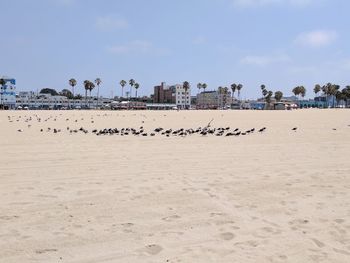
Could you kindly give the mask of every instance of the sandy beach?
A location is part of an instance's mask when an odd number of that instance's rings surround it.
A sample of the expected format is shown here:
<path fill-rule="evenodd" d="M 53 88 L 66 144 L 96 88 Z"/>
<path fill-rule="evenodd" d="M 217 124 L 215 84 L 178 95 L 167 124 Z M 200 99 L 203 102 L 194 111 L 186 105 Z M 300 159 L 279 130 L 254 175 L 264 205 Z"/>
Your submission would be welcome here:
<path fill-rule="evenodd" d="M 321 110 L 312 109 L 293 111 L 132 111 L 128 112 L 106 111 L 0 111 L 0 262 L 75 262 L 265 262 L 350 262 L 350 116 L 348 110 Z M 90 132 L 94 129 L 133 127 L 142 127 L 149 132 L 158 127 L 177 129 L 204 127 L 213 119 L 211 126 L 246 129 L 266 127 L 266 131 L 245 136 L 223 137 L 193 135 L 184 137 L 166 137 L 157 135 L 153 137 L 106 135 L 98 136 Z M 70 133 L 67 129 L 85 128 L 89 133 Z M 61 129 L 57 134 L 52 129 Z"/>

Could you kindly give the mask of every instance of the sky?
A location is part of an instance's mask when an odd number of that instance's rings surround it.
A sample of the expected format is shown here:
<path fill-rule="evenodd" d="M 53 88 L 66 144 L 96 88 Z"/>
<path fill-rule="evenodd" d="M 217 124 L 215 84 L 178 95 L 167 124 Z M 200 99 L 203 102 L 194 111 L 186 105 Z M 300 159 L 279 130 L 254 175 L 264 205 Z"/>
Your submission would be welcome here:
<path fill-rule="evenodd" d="M 69 87 L 68 80 L 73 77 L 79 82 L 75 92 L 84 94 L 83 85 L 84 80 L 102 79 L 100 94 L 107 96 L 121 96 L 120 80 L 133 78 L 140 84 L 139 95 L 148 95 L 153 93 L 153 87 L 163 81 L 169 84 L 182 83 L 189 80 L 192 88 L 192 95 L 197 93 L 197 82 L 209 84 L 207 90 L 214 90 L 221 86 L 229 87 L 232 83 L 243 84 L 241 98 L 255 98 L 261 95 L 260 85 L 265 84 L 268 90 L 281 91 L 287 96 L 295 86 L 304 85 L 307 90 L 307 97 L 313 97 L 313 85 L 331 82 L 342 86 L 350 85 L 350 42 L 348 10 L 350 10 L 350 1 L 346 0 L 127 0 L 0 0 L 1 11 L 0 74 L 15 78 L 17 82 L 17 90 L 39 90 L 43 88 L 53 88 L 59 91 Z"/>

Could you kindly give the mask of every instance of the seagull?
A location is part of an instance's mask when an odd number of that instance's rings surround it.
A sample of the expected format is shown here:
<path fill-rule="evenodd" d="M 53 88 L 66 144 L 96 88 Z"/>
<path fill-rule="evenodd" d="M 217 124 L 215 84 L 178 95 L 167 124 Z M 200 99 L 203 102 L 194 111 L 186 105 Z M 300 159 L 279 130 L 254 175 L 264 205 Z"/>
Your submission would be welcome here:
<path fill-rule="evenodd" d="M 261 133 L 266 130 L 266 127 L 264 127 L 260 129 L 259 132 Z"/>

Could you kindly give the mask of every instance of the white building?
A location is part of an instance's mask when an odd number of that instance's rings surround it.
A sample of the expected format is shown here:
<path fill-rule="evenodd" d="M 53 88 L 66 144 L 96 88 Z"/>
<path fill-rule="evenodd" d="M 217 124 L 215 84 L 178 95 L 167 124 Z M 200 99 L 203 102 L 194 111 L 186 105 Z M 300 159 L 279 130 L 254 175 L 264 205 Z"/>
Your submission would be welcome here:
<path fill-rule="evenodd" d="M 16 103 L 18 108 L 22 108 L 27 107 L 30 109 L 59 109 L 66 108 L 64 109 L 71 108 L 75 109 L 88 108 L 93 108 L 104 107 L 109 104 L 113 100 L 105 98 L 100 98 L 97 106 L 97 98 L 87 98 L 87 100 L 83 99 L 85 98 L 79 99 L 68 99 L 67 97 L 58 95 L 54 96 L 50 94 L 41 94 L 43 93 L 36 94 L 31 91 L 27 92 L 19 92 Z"/>
<path fill-rule="evenodd" d="M 170 86 L 170 88 L 174 88 L 176 92 L 176 106 L 179 108 L 187 108 L 187 109 L 191 107 L 191 91 L 190 87 L 186 92 L 185 89 L 184 90 L 183 85 L 177 84 L 176 85 Z"/>
<path fill-rule="evenodd" d="M 3 76 L 5 77 L 0 77 L 0 78 L 5 80 L 5 85 L 1 86 L 0 95 L 0 108 L 10 109 L 14 109 L 16 106 L 16 83 L 15 79 L 7 77 Z"/>
<path fill-rule="evenodd" d="M 202 109 L 215 109 L 230 108 L 233 102 L 230 91 L 224 92 L 223 88 L 222 90 L 214 91 L 205 91 L 198 94 L 197 95 L 197 108 Z"/>

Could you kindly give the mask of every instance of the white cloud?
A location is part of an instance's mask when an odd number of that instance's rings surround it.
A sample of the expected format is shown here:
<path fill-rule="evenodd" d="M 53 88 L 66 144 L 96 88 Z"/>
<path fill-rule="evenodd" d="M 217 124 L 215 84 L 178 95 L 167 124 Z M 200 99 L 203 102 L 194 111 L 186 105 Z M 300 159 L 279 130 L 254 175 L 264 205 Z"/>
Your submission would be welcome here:
<path fill-rule="evenodd" d="M 318 2 L 315 0 L 232 0 L 232 2 L 235 7 L 248 8 L 253 8 L 271 5 L 287 5 L 301 7 L 309 5 Z"/>
<path fill-rule="evenodd" d="M 128 22 L 124 19 L 119 17 L 111 16 L 102 16 L 104 17 L 99 17 L 96 19 L 95 26 L 98 29 L 102 31 L 111 31 L 115 30 L 124 29 L 128 27 L 129 26 Z"/>
<path fill-rule="evenodd" d="M 295 39 L 295 43 L 302 46 L 315 47 L 322 47 L 327 46 L 331 44 L 337 40 L 338 34 L 334 31 L 316 30 L 318 31 L 305 32 L 301 34 Z"/>
<path fill-rule="evenodd" d="M 111 46 L 107 48 L 108 52 L 118 55 L 137 54 L 143 54 L 162 55 L 167 55 L 169 52 L 169 50 L 161 48 L 155 47 L 151 42 L 147 41 L 140 40 L 136 40 L 125 44 Z"/>
<path fill-rule="evenodd" d="M 240 61 L 242 64 L 260 66 L 266 66 L 272 64 L 285 62 L 289 62 L 291 60 L 290 57 L 284 54 L 281 54 L 277 55 L 270 55 L 258 56 L 254 56 L 250 55 L 243 58 Z"/>

